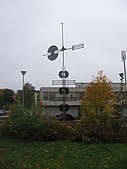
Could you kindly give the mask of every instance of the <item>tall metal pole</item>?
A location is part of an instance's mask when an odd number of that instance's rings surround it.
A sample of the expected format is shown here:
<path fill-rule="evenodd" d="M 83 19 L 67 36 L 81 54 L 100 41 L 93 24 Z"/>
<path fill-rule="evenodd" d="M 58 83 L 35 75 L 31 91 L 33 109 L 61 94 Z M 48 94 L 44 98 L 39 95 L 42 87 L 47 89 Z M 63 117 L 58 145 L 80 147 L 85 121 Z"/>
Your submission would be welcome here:
<path fill-rule="evenodd" d="M 23 90 L 22 88 L 23 94 L 22 101 L 23 111 L 24 113 L 24 76 L 26 73 L 26 71 L 21 71 L 21 72 L 23 76 Z"/>
<path fill-rule="evenodd" d="M 63 61 L 63 72 L 65 68 L 64 67 L 65 66 L 64 63 L 64 49 L 65 51 L 64 45 L 64 41 L 63 28 L 63 23 L 61 23 L 62 27 L 62 51 Z"/>
<path fill-rule="evenodd" d="M 123 85 L 124 73 L 119 73 L 121 80 L 120 78 L 121 83 L 120 88 L 120 103 L 122 107 L 123 110 L 123 98 L 124 100 L 123 96 L 124 92 L 123 94 Z"/>
<path fill-rule="evenodd" d="M 64 46 L 64 38 L 63 27 L 63 23 L 61 23 L 62 27 L 62 50 L 61 48 L 62 52 L 62 54 L 63 58 L 62 56 L 63 61 L 63 65 L 62 70 L 64 73 L 65 69 L 65 65 L 64 54 L 65 47 Z M 66 102 L 66 95 L 67 94 L 63 93 L 63 121 L 67 120 L 66 119 L 66 106 L 65 108 Z M 65 77 L 61 78 L 63 79 L 63 88 L 67 87 L 66 86 L 66 81 Z"/>
<path fill-rule="evenodd" d="M 124 64 L 124 73 L 125 83 L 125 87 L 127 82 L 126 79 L 126 62 L 125 64 L 126 56 L 126 51 L 124 50 L 125 51 L 121 51 L 121 54 L 122 60 Z"/>
<path fill-rule="evenodd" d="M 126 68 L 125 59 L 124 62 L 124 68 L 125 80 L 125 87 L 126 85 Z"/>

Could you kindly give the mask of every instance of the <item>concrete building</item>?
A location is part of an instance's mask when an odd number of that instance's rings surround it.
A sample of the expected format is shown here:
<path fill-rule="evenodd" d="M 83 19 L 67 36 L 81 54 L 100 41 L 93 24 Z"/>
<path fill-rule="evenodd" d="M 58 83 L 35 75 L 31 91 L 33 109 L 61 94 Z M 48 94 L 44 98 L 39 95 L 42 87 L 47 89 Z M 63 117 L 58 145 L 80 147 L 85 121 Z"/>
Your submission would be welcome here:
<path fill-rule="evenodd" d="M 40 99 L 42 103 L 42 105 L 45 111 L 54 116 L 56 116 L 63 113 L 59 110 L 59 105 L 62 104 L 63 100 L 63 94 L 62 96 L 59 92 L 59 87 L 41 87 L 40 92 Z M 69 87 L 69 92 L 66 96 L 66 102 L 69 106 L 69 111 L 68 109 L 67 114 L 69 114 L 75 118 L 79 117 L 81 115 L 80 106 L 80 102 L 84 95 L 85 89 L 89 84 L 90 83 L 76 83 L 74 87 Z M 120 91 L 121 84 L 119 83 L 111 83 L 112 88 L 113 86 L 113 90 L 115 93 L 119 93 Z"/>

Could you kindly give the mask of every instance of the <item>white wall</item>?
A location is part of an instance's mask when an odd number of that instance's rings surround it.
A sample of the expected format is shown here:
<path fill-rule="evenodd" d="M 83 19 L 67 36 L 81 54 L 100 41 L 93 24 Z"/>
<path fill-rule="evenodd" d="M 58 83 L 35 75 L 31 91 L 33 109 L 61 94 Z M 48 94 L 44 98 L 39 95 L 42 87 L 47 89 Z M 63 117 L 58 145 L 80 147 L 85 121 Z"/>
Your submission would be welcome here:
<path fill-rule="evenodd" d="M 47 107 L 45 106 L 43 107 L 45 112 L 49 113 L 50 115 L 55 116 L 63 113 L 64 112 L 60 111 L 58 106 L 49 106 Z M 76 106 L 71 106 L 67 112 L 67 113 L 72 115 L 74 117 L 78 117 L 78 107 Z"/>

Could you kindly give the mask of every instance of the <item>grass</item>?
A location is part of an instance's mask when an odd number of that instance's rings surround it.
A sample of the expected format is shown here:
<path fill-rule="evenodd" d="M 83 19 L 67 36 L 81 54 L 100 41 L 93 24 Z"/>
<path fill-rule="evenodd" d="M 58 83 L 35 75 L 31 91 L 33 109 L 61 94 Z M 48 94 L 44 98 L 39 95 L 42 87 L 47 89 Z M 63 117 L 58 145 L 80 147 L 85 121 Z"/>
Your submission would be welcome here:
<path fill-rule="evenodd" d="M 0 169 L 127 169 L 127 144 L 86 144 L 78 142 L 72 142 L 62 141 L 52 142 L 30 141 L 20 140 L 12 138 L 6 138 L 2 136 L 0 136 Z"/>

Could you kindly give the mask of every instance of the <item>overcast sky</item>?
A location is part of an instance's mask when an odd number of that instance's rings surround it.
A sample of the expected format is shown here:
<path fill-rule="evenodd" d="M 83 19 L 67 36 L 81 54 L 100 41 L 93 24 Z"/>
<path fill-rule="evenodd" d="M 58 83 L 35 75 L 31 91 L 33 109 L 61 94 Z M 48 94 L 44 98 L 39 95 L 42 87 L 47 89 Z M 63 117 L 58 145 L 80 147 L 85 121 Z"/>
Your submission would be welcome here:
<path fill-rule="evenodd" d="M 62 54 L 59 54 L 58 58 L 54 61 L 50 61 L 46 56 L 44 58 L 43 54 L 47 53 L 48 48 L 52 45 L 56 45 L 61 50 L 61 23 L 64 22 L 64 39 L 65 47 L 70 47 L 75 44 L 84 43 L 86 48 L 74 51 L 70 50 L 65 52 L 65 61 L 66 69 L 69 73 L 69 79 L 73 79 L 79 82 L 90 82 L 93 76 L 96 76 L 99 70 L 102 70 L 112 82 L 119 82 L 119 73 L 123 71 L 123 64 L 121 60 L 121 50 L 127 50 L 127 0 L 0 0 L 0 88 L 7 88 L 17 90 L 22 88 L 22 77 L 21 70 L 27 70 L 25 77 L 25 81 L 30 83 L 38 89 L 43 86 L 51 86 L 54 79 L 60 79 L 58 74 L 62 66 Z"/>

